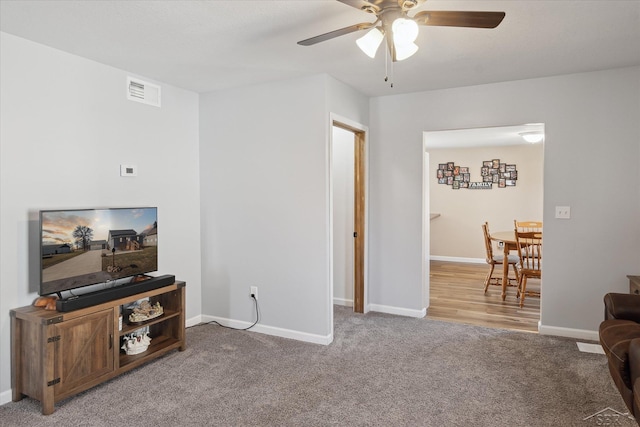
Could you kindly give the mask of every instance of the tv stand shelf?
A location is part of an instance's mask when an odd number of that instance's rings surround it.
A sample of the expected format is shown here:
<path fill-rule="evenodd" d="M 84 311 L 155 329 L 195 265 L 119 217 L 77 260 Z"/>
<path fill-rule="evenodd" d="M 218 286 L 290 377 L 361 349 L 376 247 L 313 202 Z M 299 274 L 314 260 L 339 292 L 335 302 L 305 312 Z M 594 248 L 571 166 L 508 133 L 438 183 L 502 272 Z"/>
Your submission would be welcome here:
<path fill-rule="evenodd" d="M 55 403 L 100 384 L 176 349 L 183 352 L 186 348 L 185 333 L 185 283 L 178 281 L 170 285 L 68 312 L 48 311 L 38 307 L 28 306 L 10 310 L 12 348 L 11 352 L 13 401 L 19 401 L 26 395 L 40 401 L 44 416 L 53 413 Z M 159 302 L 164 310 L 163 315 L 140 323 L 129 324 L 123 319 L 122 329 L 119 328 L 120 307 L 147 297 L 152 304 Z M 148 328 L 151 343 L 145 352 L 129 356 L 120 348 L 124 336 L 144 327 Z"/>
<path fill-rule="evenodd" d="M 152 319 L 145 322 L 127 324 L 125 319 L 123 322 L 123 327 L 120 332 L 120 336 L 130 333 L 144 327 L 153 325 L 167 320 L 176 316 L 179 316 L 181 313 L 177 311 L 164 310 L 164 314 Z"/>

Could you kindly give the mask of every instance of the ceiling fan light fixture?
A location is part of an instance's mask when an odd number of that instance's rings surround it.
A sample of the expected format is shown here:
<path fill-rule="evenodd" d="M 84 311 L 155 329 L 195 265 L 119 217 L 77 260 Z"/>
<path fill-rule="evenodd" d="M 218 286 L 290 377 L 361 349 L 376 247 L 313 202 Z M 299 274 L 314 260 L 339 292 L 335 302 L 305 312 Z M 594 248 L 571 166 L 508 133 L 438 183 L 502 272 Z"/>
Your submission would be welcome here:
<path fill-rule="evenodd" d="M 402 18 L 397 18 L 392 24 L 393 40 L 395 45 L 406 44 L 411 44 L 416 40 L 419 33 L 419 29 L 418 24 L 414 21 L 410 19 Z"/>
<path fill-rule="evenodd" d="M 361 50 L 369 57 L 374 58 L 378 49 L 384 38 L 384 36 L 380 29 L 376 27 L 368 32 L 363 36 L 356 40 L 356 43 Z"/>
<path fill-rule="evenodd" d="M 395 51 L 395 57 L 397 61 L 400 61 L 408 58 L 417 52 L 419 48 L 415 43 L 411 42 L 404 44 L 400 44 L 394 43 Z"/>
<path fill-rule="evenodd" d="M 367 29 L 368 33 L 356 40 L 357 45 L 367 56 L 374 58 L 380 45 L 385 40 L 385 70 L 386 74 L 385 81 L 389 81 L 389 71 L 388 60 L 391 59 L 391 63 L 409 58 L 416 53 L 419 49 L 416 43 L 419 33 L 419 25 L 450 27 L 495 28 L 500 24 L 505 17 L 505 12 L 455 11 L 444 11 L 440 10 L 418 12 L 409 17 L 408 12 L 422 5 L 425 0 L 338 0 L 339 2 L 376 16 L 375 22 L 362 22 L 299 41 L 297 45 L 308 46 Z M 391 65 L 391 74 L 394 69 Z"/>
<path fill-rule="evenodd" d="M 544 138 L 544 134 L 540 131 L 531 131 L 527 132 L 522 132 L 518 134 L 525 140 L 525 141 L 534 144 L 532 143 L 537 143 L 541 142 Z"/>

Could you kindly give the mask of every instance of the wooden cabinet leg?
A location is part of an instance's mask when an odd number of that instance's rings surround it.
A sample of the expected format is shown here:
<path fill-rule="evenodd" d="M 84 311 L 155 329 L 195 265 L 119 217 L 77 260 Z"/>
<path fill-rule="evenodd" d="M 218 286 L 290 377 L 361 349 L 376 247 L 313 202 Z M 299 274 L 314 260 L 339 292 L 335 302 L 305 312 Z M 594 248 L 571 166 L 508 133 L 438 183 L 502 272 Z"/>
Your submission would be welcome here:
<path fill-rule="evenodd" d="M 11 313 L 10 321 L 11 325 L 11 361 L 12 367 L 11 374 L 12 400 L 15 402 L 19 401 L 24 397 L 20 388 L 21 380 L 20 375 L 22 371 L 21 360 L 19 351 L 22 346 L 20 339 L 21 335 L 20 326 L 20 322 L 16 319 L 15 315 Z"/>
<path fill-rule="evenodd" d="M 42 407 L 42 415 L 48 415 L 54 413 L 54 397 L 53 386 L 47 388 L 43 392 L 41 403 Z"/>

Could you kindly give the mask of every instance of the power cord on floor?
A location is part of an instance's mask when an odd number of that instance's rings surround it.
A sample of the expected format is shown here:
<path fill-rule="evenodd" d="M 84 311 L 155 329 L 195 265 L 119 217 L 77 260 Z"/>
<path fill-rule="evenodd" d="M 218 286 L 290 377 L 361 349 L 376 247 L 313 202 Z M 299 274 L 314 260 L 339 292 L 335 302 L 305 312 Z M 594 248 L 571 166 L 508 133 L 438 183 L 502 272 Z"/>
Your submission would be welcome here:
<path fill-rule="evenodd" d="M 198 326 L 202 326 L 212 324 L 214 324 L 224 328 L 235 330 L 244 331 L 248 330 L 255 326 L 259 321 L 259 308 L 257 298 L 252 293 L 251 298 L 254 300 L 256 313 L 256 318 L 255 322 L 251 325 L 245 328 L 236 328 L 228 326 L 222 324 L 217 321 L 211 321 L 194 325 L 187 328 L 186 329 Z"/>

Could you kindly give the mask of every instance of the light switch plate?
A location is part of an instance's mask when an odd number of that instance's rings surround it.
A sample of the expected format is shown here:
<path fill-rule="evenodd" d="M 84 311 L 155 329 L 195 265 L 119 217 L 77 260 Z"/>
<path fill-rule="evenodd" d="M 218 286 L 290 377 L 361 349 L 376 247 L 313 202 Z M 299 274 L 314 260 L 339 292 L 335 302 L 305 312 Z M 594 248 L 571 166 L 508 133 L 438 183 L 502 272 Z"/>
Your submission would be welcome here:
<path fill-rule="evenodd" d="M 121 165 L 120 168 L 120 175 L 124 177 L 137 176 L 137 166 L 135 165 Z"/>
<path fill-rule="evenodd" d="M 556 206 L 555 209 L 555 218 L 558 219 L 569 219 L 571 218 L 570 207 L 568 206 Z"/>

